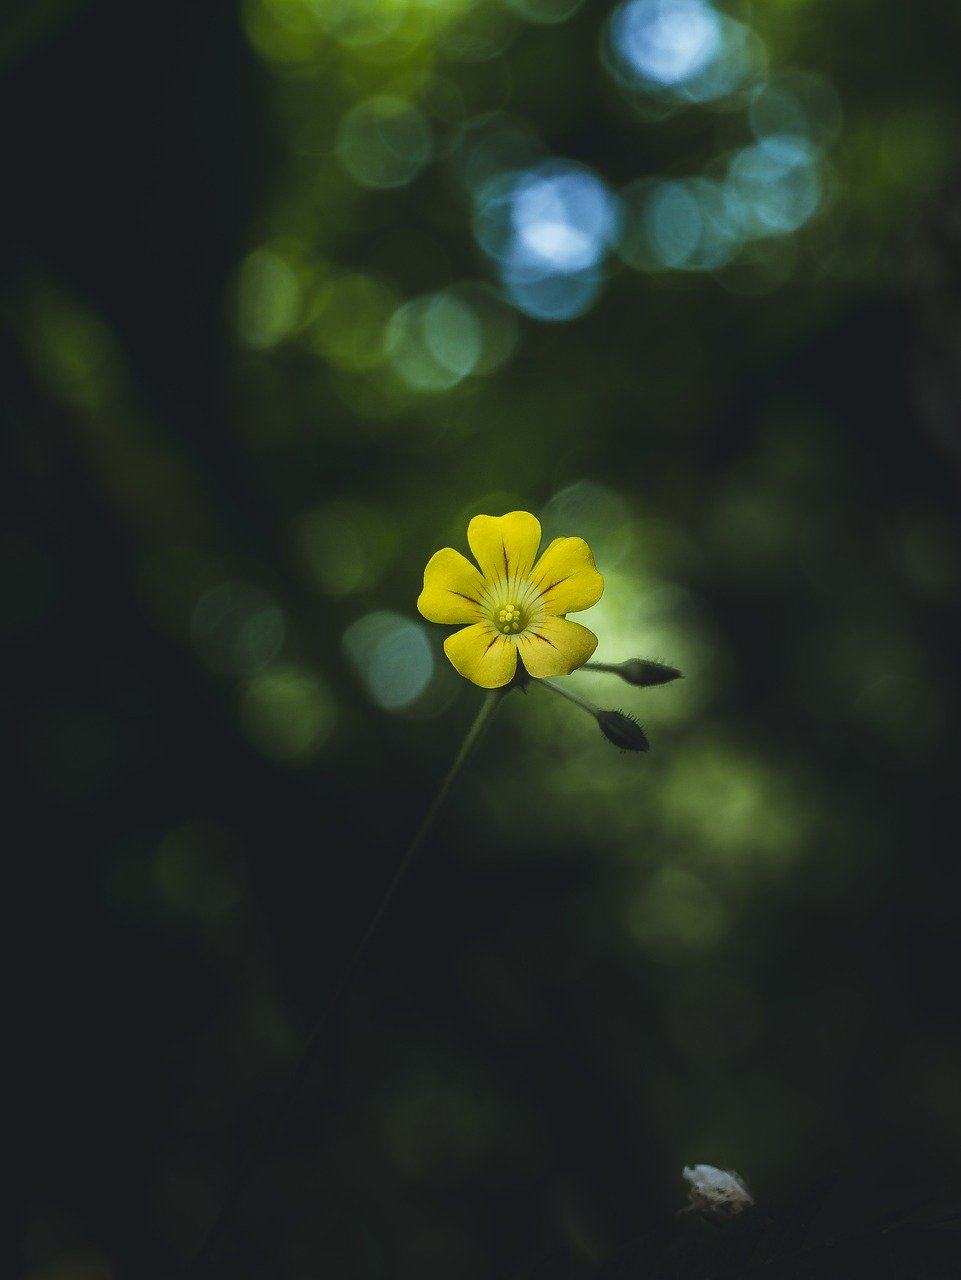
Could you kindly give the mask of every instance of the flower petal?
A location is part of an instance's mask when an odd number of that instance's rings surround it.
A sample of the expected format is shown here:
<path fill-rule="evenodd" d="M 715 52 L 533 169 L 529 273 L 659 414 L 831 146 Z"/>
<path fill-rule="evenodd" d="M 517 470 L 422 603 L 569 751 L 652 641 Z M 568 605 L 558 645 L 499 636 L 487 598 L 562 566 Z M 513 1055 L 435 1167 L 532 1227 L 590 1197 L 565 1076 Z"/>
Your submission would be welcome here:
<path fill-rule="evenodd" d="M 547 617 L 537 624 L 535 629 L 519 638 L 519 650 L 521 659 L 527 671 L 532 677 L 541 678 L 568 674 L 584 664 L 594 652 L 598 642 L 596 636 L 584 626 L 563 618 Z"/>
<path fill-rule="evenodd" d="M 596 569 L 592 553 L 587 543 L 580 537 L 562 537 L 553 540 L 544 551 L 532 573 L 532 582 L 542 594 L 542 606 L 549 615 L 559 616 L 589 608 L 599 600 L 604 591 L 604 579 Z"/>
<path fill-rule="evenodd" d="M 496 688 L 507 684 L 513 676 L 516 668 L 517 654 L 516 644 L 513 639 L 498 634 L 485 624 L 474 624 L 458 631 L 447 637 L 444 643 L 444 650 L 455 669 L 464 677 L 483 688 Z"/>
<path fill-rule="evenodd" d="M 473 622 L 480 617 L 480 603 L 484 590 L 484 582 L 476 567 L 458 551 L 449 547 L 436 552 L 429 561 L 424 571 L 424 586 L 417 602 L 418 611 L 429 621 L 449 624 Z"/>
<path fill-rule="evenodd" d="M 541 539 L 541 524 L 531 513 L 515 510 L 501 517 L 478 515 L 471 520 L 468 527 L 468 542 L 485 578 L 492 583 L 504 579 L 525 579 L 530 573 Z"/>

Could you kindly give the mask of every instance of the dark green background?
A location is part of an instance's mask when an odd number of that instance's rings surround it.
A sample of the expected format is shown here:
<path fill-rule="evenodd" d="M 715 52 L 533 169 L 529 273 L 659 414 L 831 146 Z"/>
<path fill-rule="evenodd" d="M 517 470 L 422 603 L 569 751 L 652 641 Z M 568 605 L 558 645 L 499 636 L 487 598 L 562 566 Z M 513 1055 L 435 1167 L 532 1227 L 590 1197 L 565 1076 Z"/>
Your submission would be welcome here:
<path fill-rule="evenodd" d="M 738 11 L 766 40 L 772 67 L 800 67 L 834 86 L 844 123 L 829 156 L 830 196 L 809 225 L 742 269 L 713 274 L 639 273 L 616 264 L 589 314 L 560 326 L 520 318 L 515 353 L 498 371 L 441 392 L 413 392 L 385 370 L 375 323 L 379 304 L 490 276 L 472 240 L 469 206 L 442 154 L 407 186 L 369 192 L 331 154 L 337 123 L 352 104 L 389 87 L 429 103 L 439 82 L 460 92 L 466 116 L 503 107 L 541 136 L 547 151 L 589 164 L 615 188 L 641 175 L 696 173 L 742 140 L 743 115 L 710 106 L 634 114 L 601 68 L 596 43 L 608 7 L 590 0 L 569 22 L 539 26 L 495 5 L 442 21 L 405 56 L 366 58 L 317 23 L 281 63 L 248 37 L 275 10 L 181 0 L 149 7 L 99 1 L 21 6 L 0 27 L 4 156 L 2 621 L 10 766 L 6 837 L 18 1084 L 7 1096 L 23 1136 L 12 1169 L 23 1201 L 21 1273 L 37 1280 L 174 1275 L 187 1259 L 460 740 L 481 696 L 444 667 L 441 628 L 426 627 L 437 671 L 421 697 L 398 712 L 376 705 L 342 637 L 378 610 L 412 620 L 425 559 L 441 544 L 464 546 L 468 516 L 520 507 L 579 524 L 609 582 L 603 605 L 582 619 L 600 635 L 598 658 L 657 657 L 685 668 L 685 682 L 646 692 L 582 673 L 571 686 L 640 716 L 655 745 L 650 757 L 619 756 L 581 713 L 537 687 L 511 699 L 400 902 L 222 1252 L 223 1275 L 438 1280 L 509 1275 L 554 1248 L 597 1260 L 683 1201 L 682 1164 L 705 1161 L 739 1169 L 762 1199 L 790 1199 L 827 1170 L 855 1166 L 931 1181 L 953 1166 L 961 1138 L 961 1036 L 957 1004 L 958 400 L 958 19 L 945 5 L 794 0 Z M 278 340 L 250 344 L 237 320 L 238 270 L 264 246 L 287 260 L 301 298 Z M 351 303 L 324 328 L 324 289 L 346 278 L 375 293 L 374 320 Z M 451 55 L 448 26 L 470 21 L 502 42 L 479 61 Z M 197 634 L 201 601 L 222 609 L 212 637 Z"/>

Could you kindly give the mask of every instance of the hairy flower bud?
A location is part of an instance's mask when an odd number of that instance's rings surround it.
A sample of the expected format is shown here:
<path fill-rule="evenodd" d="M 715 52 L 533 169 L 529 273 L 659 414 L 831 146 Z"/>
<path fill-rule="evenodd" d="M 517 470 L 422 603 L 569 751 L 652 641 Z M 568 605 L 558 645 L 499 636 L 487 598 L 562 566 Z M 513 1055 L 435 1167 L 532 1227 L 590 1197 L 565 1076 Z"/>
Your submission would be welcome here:
<path fill-rule="evenodd" d="M 634 658 L 612 667 L 624 680 L 633 685 L 646 687 L 666 684 L 682 677 L 682 673 L 675 668 L 652 660 L 645 660 Z"/>
<path fill-rule="evenodd" d="M 597 722 L 606 738 L 615 746 L 626 751 L 649 751 L 650 744 L 643 729 L 634 717 L 616 710 L 603 710 L 597 712 Z"/>

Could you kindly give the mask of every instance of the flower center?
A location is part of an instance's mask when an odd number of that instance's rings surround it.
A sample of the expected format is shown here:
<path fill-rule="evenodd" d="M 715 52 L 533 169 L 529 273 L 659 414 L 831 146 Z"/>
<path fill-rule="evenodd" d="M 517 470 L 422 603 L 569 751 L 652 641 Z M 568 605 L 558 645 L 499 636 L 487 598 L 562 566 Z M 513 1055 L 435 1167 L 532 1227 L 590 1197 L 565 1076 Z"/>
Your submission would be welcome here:
<path fill-rule="evenodd" d="M 505 635 L 516 634 L 526 629 L 528 622 L 527 610 L 523 610 L 517 602 L 507 602 L 495 608 L 492 615 L 492 623 L 496 630 Z"/>

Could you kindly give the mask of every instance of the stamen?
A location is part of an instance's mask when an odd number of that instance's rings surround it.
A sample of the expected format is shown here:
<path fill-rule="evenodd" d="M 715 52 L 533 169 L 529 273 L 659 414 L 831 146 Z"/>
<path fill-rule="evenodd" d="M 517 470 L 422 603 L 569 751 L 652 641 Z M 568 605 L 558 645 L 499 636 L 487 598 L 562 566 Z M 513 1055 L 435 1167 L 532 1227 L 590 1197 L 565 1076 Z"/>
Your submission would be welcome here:
<path fill-rule="evenodd" d="M 506 635 L 516 634 L 526 628 L 528 619 L 518 604 L 512 601 L 502 605 L 494 611 L 492 620 L 496 629 Z"/>
<path fill-rule="evenodd" d="M 519 636 L 530 631 L 540 617 L 540 598 L 530 579 L 512 575 L 486 585 L 487 595 L 482 601 L 493 629 L 506 636 Z"/>

